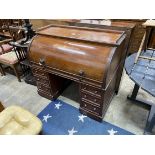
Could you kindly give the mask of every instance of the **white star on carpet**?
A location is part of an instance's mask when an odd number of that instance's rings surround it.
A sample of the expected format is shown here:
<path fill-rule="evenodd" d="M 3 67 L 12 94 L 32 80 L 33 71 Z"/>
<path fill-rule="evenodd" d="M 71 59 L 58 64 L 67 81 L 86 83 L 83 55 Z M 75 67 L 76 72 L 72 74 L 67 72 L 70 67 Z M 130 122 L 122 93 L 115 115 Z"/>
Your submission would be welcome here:
<path fill-rule="evenodd" d="M 48 119 L 52 117 L 52 115 L 51 117 L 48 113 L 47 115 L 43 116 L 43 120 L 41 120 L 47 122 Z"/>
<path fill-rule="evenodd" d="M 60 104 L 60 102 L 57 104 L 55 104 L 55 109 L 60 109 L 60 106 L 62 106 L 62 104 Z"/>
<path fill-rule="evenodd" d="M 114 134 L 118 132 L 119 131 L 114 131 L 113 128 L 111 130 L 107 130 L 110 136 L 111 135 L 116 135 Z"/>
<path fill-rule="evenodd" d="M 84 122 L 84 118 L 88 117 L 84 115 L 80 115 L 79 117 L 78 115 L 79 119 L 78 121 Z"/>
<path fill-rule="evenodd" d="M 69 135 L 74 135 L 72 134 L 79 132 L 75 130 L 74 127 L 70 130 L 68 130 Z"/>

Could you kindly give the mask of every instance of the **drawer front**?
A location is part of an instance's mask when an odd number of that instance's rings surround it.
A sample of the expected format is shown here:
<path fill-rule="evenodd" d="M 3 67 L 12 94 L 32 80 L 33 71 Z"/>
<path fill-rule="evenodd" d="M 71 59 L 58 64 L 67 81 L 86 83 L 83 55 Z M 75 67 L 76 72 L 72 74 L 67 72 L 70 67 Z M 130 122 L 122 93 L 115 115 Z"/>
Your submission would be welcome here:
<path fill-rule="evenodd" d="M 45 73 L 44 72 L 43 68 L 36 67 L 32 67 L 33 72 L 37 74 L 41 73 Z"/>
<path fill-rule="evenodd" d="M 36 79 L 36 81 L 45 85 L 49 85 L 49 84 L 48 80 L 37 76 Z"/>
<path fill-rule="evenodd" d="M 82 92 L 81 93 L 81 97 L 82 101 L 83 99 L 95 104 L 96 105 L 100 106 L 101 104 L 101 99 L 98 98 L 89 94 Z"/>
<path fill-rule="evenodd" d="M 47 73 L 43 73 L 37 74 L 33 72 L 33 75 L 37 78 L 35 79 L 40 78 L 48 80 L 48 76 Z"/>
<path fill-rule="evenodd" d="M 46 73 L 44 68 L 38 67 L 36 67 L 32 66 L 32 70 L 33 74 L 37 76 L 46 77 L 47 75 L 47 73 Z"/>
<path fill-rule="evenodd" d="M 33 74 L 39 76 L 43 77 L 47 76 L 47 73 L 43 72 L 36 71 L 38 72 L 33 72 Z"/>
<path fill-rule="evenodd" d="M 52 100 L 53 98 L 52 94 L 45 92 L 41 90 L 38 90 L 38 93 L 42 96 L 48 99 Z"/>
<path fill-rule="evenodd" d="M 81 90 L 94 95 L 100 97 L 101 97 L 102 91 L 96 88 L 89 86 L 90 85 L 81 84 Z"/>
<path fill-rule="evenodd" d="M 37 86 L 38 90 L 41 90 L 48 93 L 51 93 L 51 90 L 49 86 L 48 85 L 44 85 L 41 83 L 37 82 Z"/>
<path fill-rule="evenodd" d="M 101 115 L 102 113 L 102 109 L 99 107 L 94 106 L 85 102 L 86 101 L 82 101 L 81 106 L 81 108 L 83 108 L 87 110 L 97 114 L 97 115 Z"/>
<path fill-rule="evenodd" d="M 33 75 L 36 77 L 41 77 L 45 79 L 48 79 L 47 74 L 48 73 L 42 72 L 37 72 L 37 73 L 33 71 Z"/>

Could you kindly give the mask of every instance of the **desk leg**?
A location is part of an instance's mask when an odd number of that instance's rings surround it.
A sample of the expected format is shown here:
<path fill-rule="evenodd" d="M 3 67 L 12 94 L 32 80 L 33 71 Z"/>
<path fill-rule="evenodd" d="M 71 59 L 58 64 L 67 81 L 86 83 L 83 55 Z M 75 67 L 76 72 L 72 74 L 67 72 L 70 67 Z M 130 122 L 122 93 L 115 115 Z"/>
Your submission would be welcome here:
<path fill-rule="evenodd" d="M 153 105 L 152 104 L 151 109 L 149 113 L 149 116 L 148 117 L 146 126 L 144 132 L 144 134 L 152 134 L 152 130 L 155 124 L 155 105 Z"/>

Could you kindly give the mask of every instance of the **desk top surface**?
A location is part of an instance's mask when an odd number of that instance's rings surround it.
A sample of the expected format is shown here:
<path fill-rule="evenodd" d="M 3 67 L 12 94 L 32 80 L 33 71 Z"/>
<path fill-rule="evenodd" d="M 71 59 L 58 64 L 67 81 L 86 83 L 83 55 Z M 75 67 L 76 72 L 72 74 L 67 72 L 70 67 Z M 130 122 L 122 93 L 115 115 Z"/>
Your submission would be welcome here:
<path fill-rule="evenodd" d="M 103 43 L 107 43 L 116 44 L 124 33 L 123 31 L 109 30 L 99 29 L 83 28 L 75 27 L 59 26 L 55 26 L 51 25 L 51 26 L 44 28 L 38 32 L 38 34 L 45 35 L 60 37 L 69 38 L 71 39 L 82 40 L 94 42 Z"/>

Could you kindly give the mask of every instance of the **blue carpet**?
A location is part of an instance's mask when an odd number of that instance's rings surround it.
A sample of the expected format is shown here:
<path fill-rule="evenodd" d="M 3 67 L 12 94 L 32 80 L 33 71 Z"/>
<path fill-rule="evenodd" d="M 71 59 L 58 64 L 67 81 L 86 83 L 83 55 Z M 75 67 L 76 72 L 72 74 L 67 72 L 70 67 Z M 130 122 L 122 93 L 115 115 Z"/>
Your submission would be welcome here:
<path fill-rule="evenodd" d="M 51 102 L 43 111 L 42 110 L 38 116 L 41 120 L 43 124 L 42 134 L 45 135 L 74 135 L 110 135 L 108 134 L 115 135 L 133 135 L 132 133 L 118 127 L 109 123 L 104 121 L 101 123 L 87 117 L 81 114 L 78 109 L 60 100 L 58 100 Z"/>

